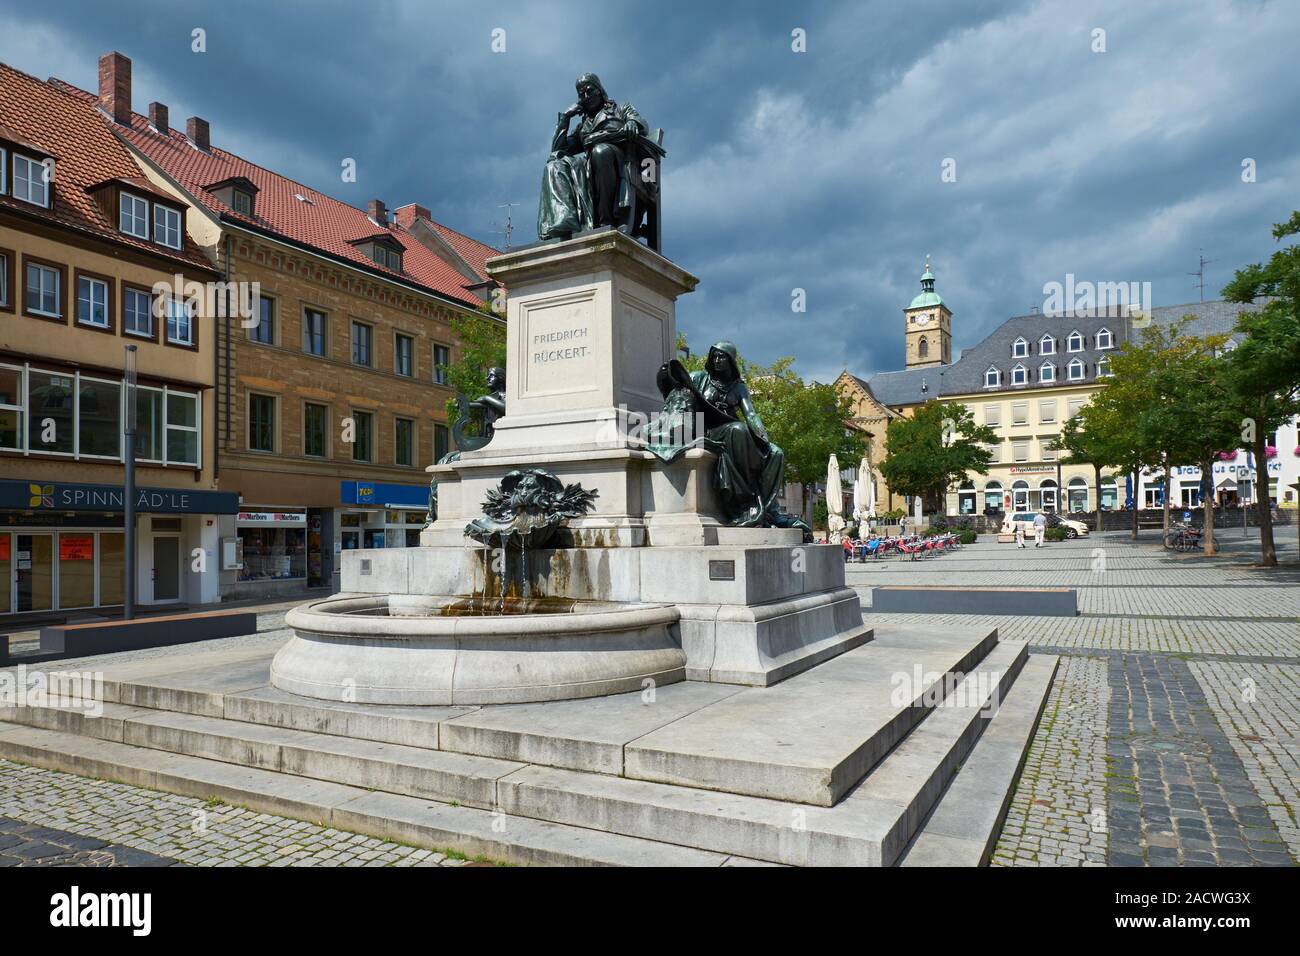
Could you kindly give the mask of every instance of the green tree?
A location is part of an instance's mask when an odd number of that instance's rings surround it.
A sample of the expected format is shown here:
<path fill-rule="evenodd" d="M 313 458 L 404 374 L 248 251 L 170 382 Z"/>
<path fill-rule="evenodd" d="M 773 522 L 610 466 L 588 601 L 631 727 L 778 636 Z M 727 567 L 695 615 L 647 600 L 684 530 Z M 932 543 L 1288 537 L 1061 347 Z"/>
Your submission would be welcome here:
<path fill-rule="evenodd" d="M 985 474 L 993 456 L 983 445 L 997 443 L 998 437 L 990 427 L 977 425 L 969 408 L 959 403 L 943 403 L 933 400 L 918 408 L 913 417 L 898 418 L 889 423 L 886 434 L 884 460 L 878 466 L 891 491 L 910 496 L 921 496 L 926 510 L 933 514 L 940 510 L 949 487 L 965 478 L 971 472 Z"/>
<path fill-rule="evenodd" d="M 445 371 L 448 384 L 456 394 L 472 399 L 482 395 L 487 371 L 493 367 L 504 367 L 506 363 L 506 327 L 501 317 L 493 311 L 488 303 L 482 303 L 474 313 L 454 313 L 449 323 L 453 336 L 459 344 L 459 357 L 450 364 L 438 366 Z M 449 421 L 459 414 L 455 397 L 448 399 L 445 405 Z"/>
<path fill-rule="evenodd" d="M 1240 415 L 1241 437 L 1252 452 L 1256 465 L 1256 502 L 1261 542 L 1261 564 L 1276 567 L 1277 561 L 1272 526 L 1266 452 L 1267 436 L 1300 412 L 1300 244 L 1292 244 L 1275 251 L 1267 264 L 1253 264 L 1236 272 L 1233 280 L 1221 292 L 1228 301 L 1246 304 L 1261 298 L 1269 299 L 1256 311 L 1241 313 L 1234 331 L 1242 337 L 1225 364 L 1226 404 Z M 1276 224 L 1272 231 L 1276 241 L 1300 235 L 1300 211 L 1296 211 L 1286 223 Z"/>
<path fill-rule="evenodd" d="M 1108 436 L 1100 426 L 1089 421 L 1087 413 L 1089 406 L 1085 406 L 1078 414 L 1067 419 L 1060 434 L 1051 444 L 1058 453 L 1064 453 L 1060 460 L 1062 464 L 1086 464 L 1093 467 L 1095 478 L 1094 486 L 1097 490 L 1096 513 L 1096 529 L 1099 534 L 1103 531 L 1103 518 L 1100 499 L 1103 468 L 1116 466 L 1115 456 L 1107 445 Z"/>
<path fill-rule="evenodd" d="M 1173 466 L 1195 464 L 1200 470 L 1203 484 L 1212 473 L 1212 466 L 1218 452 L 1236 444 L 1233 416 L 1222 400 L 1225 369 L 1222 353 L 1229 336 L 1223 334 L 1200 337 L 1183 335 L 1183 326 L 1193 318 L 1187 315 L 1183 321 L 1167 328 L 1161 339 L 1163 360 L 1151 373 L 1155 401 L 1142 415 L 1139 426 L 1148 444 L 1161 449 L 1166 463 L 1165 546 L 1170 546 L 1168 514 L 1171 506 L 1168 475 Z M 1202 543 L 1206 555 L 1214 554 L 1213 493 L 1203 496 L 1205 532 Z"/>
<path fill-rule="evenodd" d="M 845 423 L 852 415 L 851 402 L 829 384 L 807 383 L 793 371 L 793 357 L 781 357 L 769 366 L 756 365 L 739 355 L 740 371 L 750 391 L 753 404 L 770 437 L 785 453 L 786 481 L 801 484 L 803 491 L 800 513 L 807 517 L 809 488 L 825 478 L 829 458 L 833 453 L 845 467 L 855 466 L 865 450 L 864 436 L 860 431 L 846 427 Z M 685 335 L 678 334 L 678 354 L 687 370 L 693 372 L 703 370 L 708 352 L 681 354 L 686 347 Z"/>
<path fill-rule="evenodd" d="M 1138 478 L 1143 471 L 1160 460 L 1158 450 L 1146 446 L 1145 437 L 1134 425 L 1154 399 L 1149 373 L 1151 366 L 1151 352 L 1137 348 L 1126 342 L 1111 358 L 1108 382 L 1080 412 L 1080 428 L 1087 433 L 1095 456 L 1103 459 L 1099 464 L 1115 468 L 1132 479 L 1135 495 L 1138 487 Z M 1133 502 L 1131 536 L 1135 541 L 1138 534 L 1138 502 Z"/>

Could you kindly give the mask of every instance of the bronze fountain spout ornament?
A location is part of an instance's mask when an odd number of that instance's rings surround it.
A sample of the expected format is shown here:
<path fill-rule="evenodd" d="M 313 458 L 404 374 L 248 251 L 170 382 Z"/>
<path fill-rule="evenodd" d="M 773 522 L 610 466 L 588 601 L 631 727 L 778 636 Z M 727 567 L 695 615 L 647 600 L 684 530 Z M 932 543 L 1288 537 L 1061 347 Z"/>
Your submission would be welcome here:
<path fill-rule="evenodd" d="M 582 232 L 610 226 L 632 237 L 645 239 L 651 248 L 660 252 L 659 205 L 659 164 L 665 153 L 661 146 L 662 130 L 653 135 L 635 107 L 610 100 L 598 76 L 585 72 L 575 83 L 578 101 L 559 114 L 542 182 L 538 219 L 538 237 L 543 241 L 568 239 Z M 570 122 L 577 117 L 582 117 L 571 133 Z"/>

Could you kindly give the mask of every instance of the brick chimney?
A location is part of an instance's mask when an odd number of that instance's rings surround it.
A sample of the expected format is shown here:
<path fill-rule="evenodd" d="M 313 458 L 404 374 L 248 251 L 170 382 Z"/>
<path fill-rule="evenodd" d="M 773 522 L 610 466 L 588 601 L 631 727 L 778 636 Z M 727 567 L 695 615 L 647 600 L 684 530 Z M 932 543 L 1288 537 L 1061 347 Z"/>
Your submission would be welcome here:
<path fill-rule="evenodd" d="M 154 102 L 149 104 L 149 121 L 151 126 L 160 134 L 165 135 L 169 134 L 169 114 L 167 106 L 158 102 Z"/>
<path fill-rule="evenodd" d="M 131 118 L 131 60 L 117 51 L 103 55 L 99 60 L 99 102 L 104 111 L 118 124 L 129 125 Z"/>
<path fill-rule="evenodd" d="M 210 129 L 208 121 L 196 116 L 187 119 L 187 138 L 198 148 L 207 152 L 210 148 Z"/>
<path fill-rule="evenodd" d="M 395 221 L 404 229 L 410 231 L 417 218 L 431 219 L 430 211 L 426 208 L 415 203 L 410 203 L 394 210 Z"/>
<path fill-rule="evenodd" d="M 388 222 L 388 214 L 386 206 L 382 200 L 376 199 L 369 200 L 367 211 L 370 218 L 382 225 L 387 226 Z"/>

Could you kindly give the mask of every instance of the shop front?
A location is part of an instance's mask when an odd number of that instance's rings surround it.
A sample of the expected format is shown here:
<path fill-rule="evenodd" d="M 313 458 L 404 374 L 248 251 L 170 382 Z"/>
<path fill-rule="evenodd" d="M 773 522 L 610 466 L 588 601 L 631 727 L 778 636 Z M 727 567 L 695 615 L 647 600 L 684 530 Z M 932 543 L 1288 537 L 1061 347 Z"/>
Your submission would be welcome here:
<path fill-rule="evenodd" d="M 51 612 L 120 606 L 124 599 L 125 537 L 123 522 L 123 487 L 116 485 L 0 480 L 0 615 Z M 218 600 L 217 516 L 237 511 L 236 495 L 211 491 L 143 487 L 136 490 L 137 603 L 143 606 L 182 603 L 208 603 Z"/>
<path fill-rule="evenodd" d="M 340 497 L 343 504 L 339 516 L 339 545 L 341 550 L 360 548 L 408 547 L 418 546 L 420 532 L 427 522 L 428 486 L 376 482 L 344 481 L 340 485 Z"/>

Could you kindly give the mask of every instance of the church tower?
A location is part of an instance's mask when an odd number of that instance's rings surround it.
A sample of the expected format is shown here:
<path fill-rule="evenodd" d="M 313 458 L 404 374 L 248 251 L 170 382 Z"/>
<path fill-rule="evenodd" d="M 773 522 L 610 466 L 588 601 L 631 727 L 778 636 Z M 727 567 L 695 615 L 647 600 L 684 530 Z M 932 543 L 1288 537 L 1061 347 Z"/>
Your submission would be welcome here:
<path fill-rule="evenodd" d="M 932 367 L 951 363 L 951 312 L 934 289 L 935 281 L 927 254 L 924 273 L 921 277 L 922 292 L 916 296 L 905 310 L 905 352 L 907 369 Z"/>

